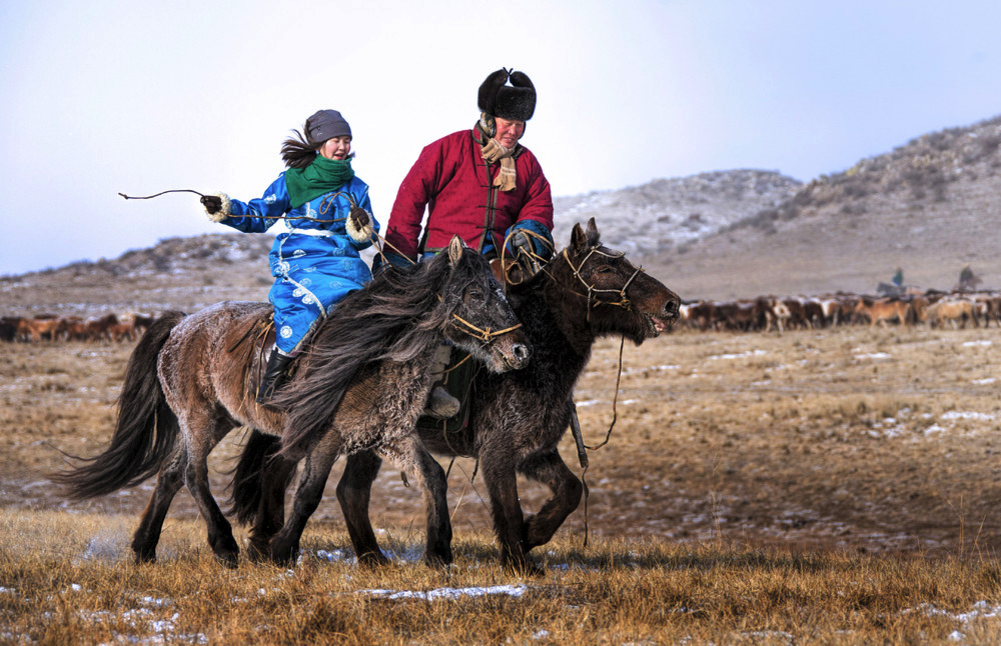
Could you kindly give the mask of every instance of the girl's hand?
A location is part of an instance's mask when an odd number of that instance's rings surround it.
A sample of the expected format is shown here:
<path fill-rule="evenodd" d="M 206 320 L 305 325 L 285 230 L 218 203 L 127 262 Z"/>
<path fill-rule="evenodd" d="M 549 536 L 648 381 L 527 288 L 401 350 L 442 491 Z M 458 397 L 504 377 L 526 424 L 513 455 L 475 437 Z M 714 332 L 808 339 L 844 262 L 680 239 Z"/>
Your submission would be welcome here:
<path fill-rule="evenodd" d="M 200 198 L 200 201 L 209 215 L 214 214 L 222 210 L 222 201 L 219 196 L 211 195 L 205 195 Z"/>
<path fill-rule="evenodd" d="M 354 227 L 359 230 L 363 229 L 368 226 L 371 220 L 367 212 L 363 208 L 355 206 L 351 208 L 349 216 Z"/>
<path fill-rule="evenodd" d="M 214 222 L 221 222 L 227 219 L 231 212 L 231 203 L 229 198 L 225 193 L 220 193 L 216 195 L 205 195 L 200 198 L 201 205 L 202 204 L 209 219 Z"/>
<path fill-rule="evenodd" d="M 346 229 L 351 238 L 358 242 L 369 242 L 374 231 L 370 215 L 361 207 L 355 206 L 351 208 L 346 224 Z"/>

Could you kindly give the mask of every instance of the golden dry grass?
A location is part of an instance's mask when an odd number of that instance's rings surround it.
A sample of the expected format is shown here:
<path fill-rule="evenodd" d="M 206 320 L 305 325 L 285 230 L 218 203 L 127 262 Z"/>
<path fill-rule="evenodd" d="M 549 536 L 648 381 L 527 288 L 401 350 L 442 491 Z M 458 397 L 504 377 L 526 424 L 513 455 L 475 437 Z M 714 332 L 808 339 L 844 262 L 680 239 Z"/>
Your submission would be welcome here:
<path fill-rule="evenodd" d="M 12 643 L 101 643 L 424 644 L 635 644 L 948 643 L 960 635 L 965 643 L 995 643 L 1001 636 L 995 602 L 981 603 L 998 597 L 1001 572 L 996 562 L 983 559 L 913 559 L 845 553 L 732 548 L 718 542 L 684 545 L 658 540 L 631 541 L 598 539 L 586 551 L 558 539 L 542 556 L 551 569 L 545 578 L 523 580 L 500 571 L 487 556 L 486 535 L 460 538 L 456 564 L 443 573 L 403 558 L 381 570 L 359 568 L 349 559 L 327 556 L 333 545 L 343 545 L 347 536 L 326 522 L 313 525 L 304 544 L 304 556 L 294 570 L 247 563 L 234 571 L 221 567 L 200 544 L 202 529 L 197 521 L 174 521 L 165 539 L 166 563 L 138 567 L 123 557 L 120 546 L 133 520 L 122 516 L 7 510 L 0 512 L 0 530 L 5 546 L 0 552 L 0 641 Z M 389 548 L 407 551 L 410 545 L 390 541 Z"/>
<path fill-rule="evenodd" d="M 155 567 L 131 565 L 127 545 L 152 483 L 86 504 L 65 504 L 44 475 L 62 464 L 58 450 L 91 456 L 108 440 L 120 378 L 130 347 L 71 344 L 5 345 L 0 356 L 0 420 L 5 430 L 0 492 L 0 642 L 109 643 L 128 639 L 223 643 L 853 643 L 997 643 L 1001 636 L 1001 571 L 996 558 L 1001 539 L 996 450 L 1001 414 L 994 375 L 1001 348 L 998 330 L 869 329 L 862 327 L 775 335 L 679 332 L 635 348 L 627 346 L 611 442 L 590 454 L 587 547 L 582 506 L 537 557 L 550 568 L 543 579 L 519 579 L 495 566 L 483 485 L 470 461 L 456 461 L 449 476 L 457 561 L 447 572 L 430 571 L 417 561 L 422 541 L 420 495 L 388 467 L 376 483 L 372 518 L 395 565 L 372 571 L 355 566 L 332 494 L 305 531 L 303 561 L 293 572 L 247 563 L 231 572 L 214 563 L 189 495 L 181 493 L 168 519 Z M 611 419 L 619 342 L 602 341 L 576 393 L 587 441 L 598 445 Z M 363 590 L 414 592 L 478 587 L 495 593 L 429 600 L 385 598 Z M 214 454 L 215 490 L 221 499 L 236 433 Z M 546 491 L 523 481 L 522 500 L 528 510 L 538 508 Z M 568 436 L 561 453 L 580 474 Z"/>

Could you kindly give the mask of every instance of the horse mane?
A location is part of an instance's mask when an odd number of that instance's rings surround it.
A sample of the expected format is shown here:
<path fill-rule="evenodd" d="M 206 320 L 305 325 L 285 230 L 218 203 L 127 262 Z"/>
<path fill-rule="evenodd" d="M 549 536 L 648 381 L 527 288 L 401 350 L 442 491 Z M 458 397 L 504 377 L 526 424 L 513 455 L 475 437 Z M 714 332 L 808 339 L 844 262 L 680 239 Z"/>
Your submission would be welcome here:
<path fill-rule="evenodd" d="M 367 364 L 384 360 L 404 362 L 413 359 L 437 341 L 442 327 L 448 322 L 462 287 L 470 282 L 477 271 L 489 271 L 486 259 L 466 248 L 453 268 L 446 253 L 409 267 L 387 267 L 362 289 L 343 299 L 317 328 L 300 359 L 296 373 L 275 395 L 273 404 L 288 411 L 288 430 L 282 441 L 284 451 L 326 431 L 347 389 L 360 369 Z"/>

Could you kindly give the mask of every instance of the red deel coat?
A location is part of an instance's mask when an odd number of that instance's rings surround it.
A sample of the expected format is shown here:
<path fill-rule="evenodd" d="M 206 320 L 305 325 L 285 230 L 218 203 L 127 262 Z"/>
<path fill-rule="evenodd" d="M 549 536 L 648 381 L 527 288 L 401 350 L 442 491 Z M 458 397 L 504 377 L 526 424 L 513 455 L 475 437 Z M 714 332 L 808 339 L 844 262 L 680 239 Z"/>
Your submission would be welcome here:
<path fill-rule="evenodd" d="M 429 212 L 424 252 L 436 251 L 446 247 L 454 234 L 460 235 L 468 245 L 480 251 L 489 246 L 487 236 L 494 236 L 493 247 L 497 248 L 502 243 L 507 229 L 520 220 L 534 220 L 551 232 L 553 225 L 553 207 L 550 186 L 536 157 L 524 146 L 516 160 L 517 183 L 513 191 L 501 192 L 492 186 L 492 181 L 499 171 L 499 164 L 488 164 L 481 158 L 480 145 L 473 139 L 473 130 L 467 129 L 449 135 L 425 147 L 401 185 L 390 215 L 386 235 L 390 251 L 397 251 L 413 258 L 417 257 L 421 224 L 426 206 Z"/>

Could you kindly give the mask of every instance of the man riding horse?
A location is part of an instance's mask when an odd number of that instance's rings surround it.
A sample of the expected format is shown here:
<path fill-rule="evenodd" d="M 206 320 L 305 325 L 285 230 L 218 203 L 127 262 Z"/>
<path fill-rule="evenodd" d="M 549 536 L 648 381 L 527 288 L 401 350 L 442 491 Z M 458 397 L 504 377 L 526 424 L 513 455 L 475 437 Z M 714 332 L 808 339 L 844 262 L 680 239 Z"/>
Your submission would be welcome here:
<path fill-rule="evenodd" d="M 528 258 L 548 259 L 552 251 L 553 206 L 550 186 L 535 155 L 519 143 L 536 106 L 536 90 L 526 73 L 501 68 L 490 74 L 478 88 L 479 118 L 471 129 L 457 131 L 426 146 L 402 182 L 391 211 L 386 234 L 387 260 L 394 264 L 405 264 L 439 253 L 454 234 L 490 259 L 497 259 L 507 237 L 511 240 L 508 257 L 519 253 Z M 440 387 L 433 391 L 428 413 L 438 417 L 450 417 L 458 412 L 459 402 Z M 427 223 L 421 236 L 421 224 L 426 208 L 428 212 Z M 438 366 L 448 363 L 447 352 L 443 352 Z M 377 257 L 374 269 L 382 260 Z"/>

